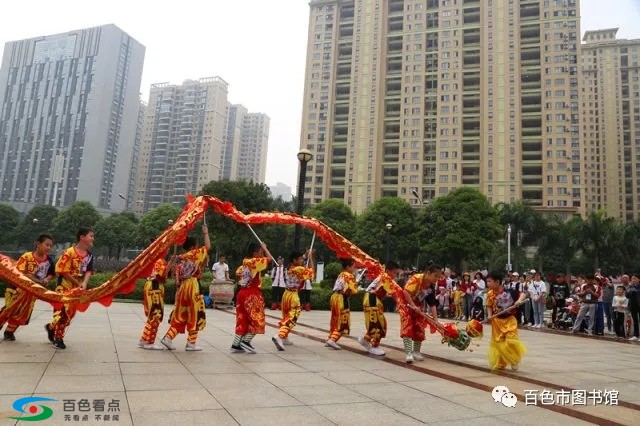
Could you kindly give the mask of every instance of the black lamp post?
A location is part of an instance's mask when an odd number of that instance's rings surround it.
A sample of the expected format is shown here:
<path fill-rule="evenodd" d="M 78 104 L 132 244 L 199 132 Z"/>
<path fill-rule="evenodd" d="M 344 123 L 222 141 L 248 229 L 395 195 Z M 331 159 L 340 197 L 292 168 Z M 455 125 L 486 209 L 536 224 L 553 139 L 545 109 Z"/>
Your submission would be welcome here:
<path fill-rule="evenodd" d="M 300 165 L 298 188 L 296 212 L 298 215 L 302 215 L 304 206 L 304 196 L 306 180 L 306 175 L 307 163 L 313 158 L 313 154 L 308 149 L 301 149 L 297 155 Z M 297 223 L 295 226 L 293 247 L 294 251 L 298 251 L 300 247 L 301 226 Z"/>
<path fill-rule="evenodd" d="M 386 230 L 385 237 L 385 263 L 388 263 L 390 259 L 390 232 L 392 228 L 393 225 L 391 223 L 387 223 L 385 226 Z"/>

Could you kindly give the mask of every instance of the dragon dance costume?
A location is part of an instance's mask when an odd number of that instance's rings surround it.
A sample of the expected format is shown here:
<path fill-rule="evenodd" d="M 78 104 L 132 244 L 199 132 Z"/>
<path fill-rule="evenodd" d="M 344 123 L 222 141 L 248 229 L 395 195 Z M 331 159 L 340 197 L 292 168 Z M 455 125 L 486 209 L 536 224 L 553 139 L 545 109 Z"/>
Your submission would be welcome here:
<path fill-rule="evenodd" d="M 350 314 L 349 297 L 358 292 L 355 277 L 350 271 L 342 271 L 336 279 L 333 289 L 333 293 L 330 299 L 331 314 L 330 325 L 330 330 L 328 344 L 335 348 L 329 341 L 336 343 L 342 335 L 348 335 L 350 332 Z"/>
<path fill-rule="evenodd" d="M 508 363 L 512 368 L 516 369 L 526 351 L 525 345 L 519 340 L 518 333 L 518 326 L 514 309 L 490 320 L 491 324 L 492 334 L 488 352 L 489 365 L 491 369 L 504 369 Z M 502 289 L 498 290 L 489 290 L 487 298 L 487 305 L 491 310 L 492 313 L 500 312 L 512 306 L 518 298 L 519 291 L 515 290 L 509 290 Z"/>
<path fill-rule="evenodd" d="M 145 315 L 147 319 L 140 340 L 141 345 L 153 345 L 156 339 L 158 328 L 164 316 L 164 296 L 165 292 L 164 287 L 168 274 L 168 267 L 167 262 L 161 258 L 156 261 L 151 275 L 144 284 L 143 291 L 143 304 Z"/>

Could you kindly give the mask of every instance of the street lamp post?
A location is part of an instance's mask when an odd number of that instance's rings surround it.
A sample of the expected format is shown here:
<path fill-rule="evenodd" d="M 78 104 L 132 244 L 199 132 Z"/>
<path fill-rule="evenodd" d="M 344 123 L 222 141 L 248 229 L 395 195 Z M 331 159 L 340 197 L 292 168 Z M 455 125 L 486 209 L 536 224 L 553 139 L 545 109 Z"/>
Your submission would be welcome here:
<path fill-rule="evenodd" d="M 393 226 L 390 222 L 385 225 L 386 230 L 385 239 L 385 263 L 388 263 L 390 259 L 390 232 Z"/>
<path fill-rule="evenodd" d="M 508 272 L 510 272 L 512 268 L 511 261 L 511 233 L 512 231 L 511 224 L 508 224 L 507 229 L 507 236 L 508 248 L 506 270 Z"/>
<path fill-rule="evenodd" d="M 299 180 L 298 184 L 297 203 L 296 212 L 298 215 L 302 215 L 304 206 L 304 193 L 306 181 L 306 175 L 307 163 L 313 158 L 313 154 L 308 149 L 302 149 L 298 152 L 297 157 L 300 163 Z M 297 223 L 295 226 L 293 247 L 294 251 L 298 251 L 300 247 L 301 226 Z"/>

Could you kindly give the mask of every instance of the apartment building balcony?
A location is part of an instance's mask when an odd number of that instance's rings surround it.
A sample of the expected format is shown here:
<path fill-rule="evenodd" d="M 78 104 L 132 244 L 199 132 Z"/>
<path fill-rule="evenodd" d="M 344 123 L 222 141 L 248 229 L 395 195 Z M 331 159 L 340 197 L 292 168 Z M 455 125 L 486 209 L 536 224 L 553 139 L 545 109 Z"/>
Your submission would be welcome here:
<path fill-rule="evenodd" d="M 400 33 L 403 31 L 403 19 L 402 12 L 400 12 L 393 16 L 390 16 L 388 20 L 388 32 L 389 34 Z"/>
<path fill-rule="evenodd" d="M 403 45 L 403 41 L 402 36 L 394 36 L 392 37 L 388 37 L 387 40 L 387 54 L 396 53 L 402 54 Z"/>
<path fill-rule="evenodd" d="M 473 7 L 469 8 L 463 9 L 463 24 L 468 25 L 466 24 L 471 24 L 480 23 L 480 18 L 481 16 L 480 11 L 480 7 Z"/>
<path fill-rule="evenodd" d="M 396 15 L 402 16 L 404 9 L 404 0 L 389 0 L 389 16 L 393 16 L 391 15 L 398 16 Z"/>

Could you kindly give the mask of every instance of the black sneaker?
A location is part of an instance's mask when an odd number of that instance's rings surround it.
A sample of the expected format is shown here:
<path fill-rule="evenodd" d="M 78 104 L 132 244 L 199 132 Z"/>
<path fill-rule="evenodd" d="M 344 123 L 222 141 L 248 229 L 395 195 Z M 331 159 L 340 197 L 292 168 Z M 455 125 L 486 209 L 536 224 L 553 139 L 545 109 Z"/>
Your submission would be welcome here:
<path fill-rule="evenodd" d="M 243 353 L 246 351 L 239 345 L 232 345 L 231 348 L 232 353 Z"/>
<path fill-rule="evenodd" d="M 240 345 L 240 347 L 246 351 L 246 352 L 255 354 L 256 352 L 256 350 L 250 342 L 241 342 Z"/>
<path fill-rule="evenodd" d="M 50 324 L 45 324 L 44 327 L 46 331 L 48 336 L 48 340 L 52 343 L 54 342 L 54 330 L 51 329 L 49 325 Z"/>
<path fill-rule="evenodd" d="M 10 341 L 14 341 L 16 340 L 13 332 L 9 332 L 5 331 L 4 334 L 4 340 Z"/>
<path fill-rule="evenodd" d="M 55 339 L 53 343 L 53 347 L 57 349 L 66 349 L 66 346 L 63 340 L 61 339 Z"/>

